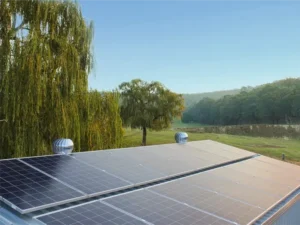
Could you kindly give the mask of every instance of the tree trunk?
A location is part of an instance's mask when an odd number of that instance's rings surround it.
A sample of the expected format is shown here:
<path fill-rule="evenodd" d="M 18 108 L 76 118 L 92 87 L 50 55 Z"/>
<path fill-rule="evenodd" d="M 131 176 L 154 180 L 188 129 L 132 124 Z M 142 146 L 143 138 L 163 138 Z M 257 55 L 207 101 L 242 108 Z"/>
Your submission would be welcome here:
<path fill-rule="evenodd" d="M 146 146 L 146 140 L 147 132 L 147 128 L 146 127 L 142 127 L 143 132 L 142 145 L 145 146 Z"/>

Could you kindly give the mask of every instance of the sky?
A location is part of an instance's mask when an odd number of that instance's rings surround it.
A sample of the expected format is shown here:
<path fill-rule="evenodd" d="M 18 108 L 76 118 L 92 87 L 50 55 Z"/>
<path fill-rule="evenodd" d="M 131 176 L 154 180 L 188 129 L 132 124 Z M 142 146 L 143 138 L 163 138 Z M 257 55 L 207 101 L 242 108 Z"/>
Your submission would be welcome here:
<path fill-rule="evenodd" d="M 290 77 L 300 77 L 300 1 L 201 1 L 161 1 L 155 0 L 129 1 L 79 0 L 83 15 L 87 21 L 94 21 L 94 47 L 95 67 L 89 79 L 89 88 L 107 91 L 117 88 L 120 83 L 137 78 L 147 81 L 158 81 L 162 83 L 168 88 L 177 93 L 197 93 L 238 88 L 245 86 L 254 86 Z"/>

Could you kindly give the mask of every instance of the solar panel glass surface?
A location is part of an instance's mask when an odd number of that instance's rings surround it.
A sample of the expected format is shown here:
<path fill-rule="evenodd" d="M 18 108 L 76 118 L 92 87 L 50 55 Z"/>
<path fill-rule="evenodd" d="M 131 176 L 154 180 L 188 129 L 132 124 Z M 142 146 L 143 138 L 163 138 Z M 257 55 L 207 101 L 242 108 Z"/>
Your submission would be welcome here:
<path fill-rule="evenodd" d="M 142 225 L 147 224 L 140 219 L 118 210 L 102 203 L 98 201 L 94 202 L 67 209 L 50 214 L 38 217 L 36 218 L 45 224 L 50 225 Z"/>
<path fill-rule="evenodd" d="M 37 210 L 37 209 L 66 202 L 73 200 L 77 200 L 83 197 L 84 195 L 55 180 L 50 177 L 45 175 L 34 169 L 15 159 L 12 160 L 6 160 L 0 161 L 0 195 L 5 202 L 8 202 L 14 205 L 19 212 L 24 213 L 31 211 Z"/>
<path fill-rule="evenodd" d="M 183 202 L 198 209 L 226 219 L 231 221 L 237 224 L 246 224 L 261 213 L 264 211 L 258 207 L 249 204 L 223 195 L 218 193 L 196 187 L 189 183 L 184 179 L 176 181 L 167 183 L 149 188 L 150 190 L 178 201 Z"/>
<path fill-rule="evenodd" d="M 92 195 L 99 194 L 112 191 L 118 189 L 126 187 L 131 185 L 130 183 L 119 178 L 106 172 L 90 166 L 83 162 L 77 160 L 69 156 L 63 155 L 57 155 L 55 156 L 51 156 L 28 158 L 21 159 L 21 160 L 58 179 L 87 194 Z"/>
<path fill-rule="evenodd" d="M 119 150 L 99 151 L 74 154 L 75 158 L 86 163 L 115 175 L 135 184 L 146 183 L 153 180 L 157 180 L 212 166 L 234 160 L 253 155 L 253 153 L 247 152 L 240 154 L 233 153 L 228 150 L 223 150 L 224 156 L 211 151 L 199 147 L 207 142 L 198 141 L 200 142 L 192 142 L 193 146 L 189 145 L 189 143 L 185 145 L 171 144 L 152 146 L 131 148 Z"/>
<path fill-rule="evenodd" d="M 198 224 L 209 225 L 224 225 L 235 224 L 230 221 L 203 211 L 192 207 L 188 205 L 158 194 L 145 189 L 105 199 L 103 201 L 108 203 L 118 208 L 135 215 L 143 219 L 152 224 L 159 225 L 164 225 L 168 224 L 177 225 L 194 225 Z"/>

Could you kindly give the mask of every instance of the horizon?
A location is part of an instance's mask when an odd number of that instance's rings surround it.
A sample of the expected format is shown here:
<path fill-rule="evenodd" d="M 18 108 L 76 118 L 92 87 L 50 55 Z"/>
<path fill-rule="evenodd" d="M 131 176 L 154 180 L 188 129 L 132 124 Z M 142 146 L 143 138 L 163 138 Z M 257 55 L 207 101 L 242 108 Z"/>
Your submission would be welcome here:
<path fill-rule="evenodd" d="M 95 67 L 89 78 L 89 88 L 103 91 L 114 90 L 120 83 L 137 78 L 147 81 L 159 81 L 169 89 L 177 93 L 192 94 L 238 89 L 244 86 L 256 86 L 292 77 L 300 77 L 300 48 L 298 42 L 300 31 L 297 27 L 300 21 L 300 2 L 267 2 L 263 1 L 247 2 L 191 1 L 187 2 L 175 1 L 145 1 L 141 2 L 133 1 L 95 1 L 79 0 L 79 4 L 86 20 L 94 22 L 94 41 Z"/>
<path fill-rule="evenodd" d="M 204 92 L 188 93 L 180 93 L 178 94 L 189 95 L 204 94 L 216 92 L 230 91 L 235 90 L 239 90 L 244 87 L 247 87 L 256 88 L 260 86 L 267 85 L 265 84 L 270 84 L 284 80 L 289 79 L 300 79 L 300 75 L 299 77 L 286 77 L 279 80 L 274 80 L 270 82 L 260 84 L 253 86 L 248 86 L 250 85 L 244 86 L 243 86 L 236 88 L 229 89 L 219 90 Z"/>

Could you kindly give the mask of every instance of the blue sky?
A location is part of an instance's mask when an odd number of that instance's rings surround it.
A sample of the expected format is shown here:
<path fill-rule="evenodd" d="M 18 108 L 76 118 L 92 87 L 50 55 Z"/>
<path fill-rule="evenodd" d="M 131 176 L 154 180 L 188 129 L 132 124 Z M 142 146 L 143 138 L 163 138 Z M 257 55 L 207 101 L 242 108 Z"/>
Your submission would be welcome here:
<path fill-rule="evenodd" d="M 287 2 L 279 1 L 185 1 L 125 1 L 79 0 L 85 19 L 94 21 L 95 29 L 94 43 L 95 69 L 89 80 L 89 86 L 94 89 L 103 90 L 111 90 L 115 88 L 122 82 L 136 78 L 140 78 L 147 81 L 161 81 L 167 88 L 179 93 L 192 93 L 231 89 L 249 85 L 253 86 L 289 77 L 300 77 L 300 1 L 291 1 Z"/>

